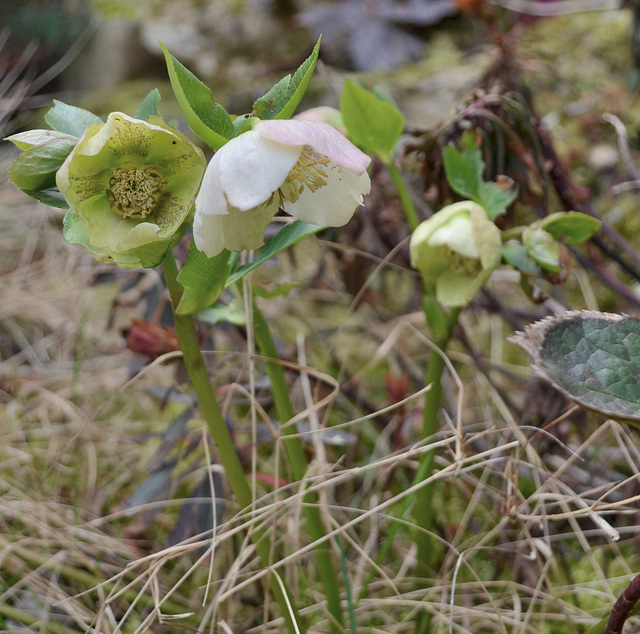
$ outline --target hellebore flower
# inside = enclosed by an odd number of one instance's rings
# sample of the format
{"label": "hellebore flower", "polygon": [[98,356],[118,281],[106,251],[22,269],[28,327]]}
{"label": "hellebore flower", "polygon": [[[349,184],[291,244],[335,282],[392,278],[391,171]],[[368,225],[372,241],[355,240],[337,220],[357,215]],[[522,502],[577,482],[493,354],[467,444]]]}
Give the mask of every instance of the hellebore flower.
{"label": "hellebore flower", "polygon": [[106,124],[91,124],[56,174],[57,186],[71,208],[64,220],[64,236],[67,241],[81,244],[91,251],[97,260],[128,266],[142,265],[149,267],[159,264],[171,243],[173,236],[187,216],[196,196],[206,165],[203,153],[184,136],[157,116],[151,116],[148,121],[138,120],[117,112],[109,115]]}
{"label": "hellebore flower", "polygon": [[214,156],[207,168],[196,202],[194,233],[195,245],[210,258],[226,249],[234,251],[257,249],[264,243],[264,230],[280,207],[295,218],[317,225],[341,226],[347,223],[370,190],[370,180],[366,170],[371,159],[327,123],[293,120],[270,120],[258,122],[253,128],[228,142]]}
{"label": "hellebore flower", "polygon": [[426,283],[435,285],[436,297],[444,306],[461,307],[467,305],[501,262],[501,232],[488,218],[484,209],[476,203],[469,201],[463,201],[448,206],[438,212],[417,227],[410,240],[410,256],[412,266],[420,271]]}

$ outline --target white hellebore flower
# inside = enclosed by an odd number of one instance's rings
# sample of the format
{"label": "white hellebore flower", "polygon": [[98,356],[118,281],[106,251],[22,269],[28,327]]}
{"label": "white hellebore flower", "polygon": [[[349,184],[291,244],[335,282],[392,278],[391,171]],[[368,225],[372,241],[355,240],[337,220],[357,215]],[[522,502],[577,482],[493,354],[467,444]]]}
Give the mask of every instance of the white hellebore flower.
{"label": "white hellebore flower", "polygon": [[330,125],[319,122],[292,120],[271,120],[259,122],[250,130],[231,140],[217,151],[207,168],[195,204],[194,235],[196,247],[211,258],[225,249],[235,251],[256,249],[263,245],[265,228],[280,208],[296,218],[312,224],[324,226],[342,226],[348,222],[372,186],[366,169],[371,159]]}

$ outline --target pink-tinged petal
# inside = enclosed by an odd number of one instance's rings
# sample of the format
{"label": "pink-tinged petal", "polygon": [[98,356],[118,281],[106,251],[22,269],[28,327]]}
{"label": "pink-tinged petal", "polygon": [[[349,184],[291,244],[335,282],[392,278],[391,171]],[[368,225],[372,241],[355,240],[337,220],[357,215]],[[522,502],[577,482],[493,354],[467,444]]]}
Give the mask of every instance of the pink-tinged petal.
{"label": "pink-tinged petal", "polygon": [[212,215],[206,216],[196,214],[194,221],[194,238],[196,246],[209,257],[215,256],[225,248],[232,251],[253,250],[260,248],[264,243],[264,231],[277,211],[277,203],[273,203],[268,206],[261,207],[248,211],[240,211],[232,208],[226,215]]}
{"label": "pink-tinged petal", "polygon": [[297,162],[303,147],[292,147],[275,143],[263,138],[256,131],[251,130],[233,139],[219,150],[213,159],[219,172],[220,183],[229,207],[244,211],[257,207],[268,201],[271,197],[285,181],[289,173]]}
{"label": "pink-tinged petal", "polygon": [[295,203],[284,201],[284,210],[293,216],[308,223],[325,226],[342,226],[350,220],[358,206],[362,204],[364,195],[370,192],[371,184],[370,179],[366,171],[359,174],[334,163],[322,167],[328,174],[327,184],[314,192],[305,188]]}
{"label": "pink-tinged petal", "polygon": [[310,146],[318,153],[328,157],[338,164],[359,174],[365,171],[371,160],[369,156],[359,150],[343,135],[328,124],[314,121],[294,120],[270,120],[257,123],[253,130],[264,138],[288,146]]}

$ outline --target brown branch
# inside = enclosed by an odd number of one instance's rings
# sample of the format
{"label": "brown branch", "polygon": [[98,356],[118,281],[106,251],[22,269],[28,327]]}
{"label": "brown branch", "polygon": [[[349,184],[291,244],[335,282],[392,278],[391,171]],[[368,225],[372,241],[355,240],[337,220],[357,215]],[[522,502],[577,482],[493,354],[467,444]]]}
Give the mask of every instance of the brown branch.
{"label": "brown branch", "polygon": [[635,577],[632,580],[615,603],[612,608],[605,632],[605,634],[622,634],[624,625],[627,619],[631,614],[637,602],[640,598],[640,574]]}

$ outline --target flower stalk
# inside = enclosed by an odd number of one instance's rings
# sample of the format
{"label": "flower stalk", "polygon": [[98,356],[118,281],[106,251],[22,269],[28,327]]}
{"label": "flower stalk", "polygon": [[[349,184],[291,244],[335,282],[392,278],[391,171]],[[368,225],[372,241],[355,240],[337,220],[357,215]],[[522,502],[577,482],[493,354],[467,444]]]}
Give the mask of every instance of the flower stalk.
{"label": "flower stalk", "polygon": [[[225,422],[207,372],[198,341],[193,317],[177,314],[176,310],[182,295],[182,288],[177,280],[178,268],[171,249],[163,261],[163,269],[172,304],[176,330],[183,356],[183,361],[197,397],[201,414],[207,425],[210,434],[216,446],[218,457],[223,468],[229,485],[235,496],[241,509],[248,509],[252,503],[252,493]],[[295,605],[287,598],[273,571],[269,576],[270,588],[280,608],[290,634],[300,633]],[[250,536],[264,567],[270,567],[270,546],[263,529],[255,529]]]}
{"label": "flower stalk", "polygon": [[[295,425],[283,426],[295,416],[283,370],[279,363],[266,361],[266,368],[270,383],[277,413],[282,425],[282,439],[294,479],[298,482],[302,481],[308,468],[308,463],[301,440],[296,434]],[[316,562],[332,620],[329,631],[336,634],[343,631],[344,622],[340,599],[338,578],[333,565],[330,551],[325,542],[316,547]],[[263,355],[274,360],[278,359],[277,351],[267,322],[255,303],[253,307],[253,320],[254,336],[259,349]],[[317,503],[316,493],[308,492],[303,498],[303,509],[311,539],[317,541],[324,537],[326,533]]]}

